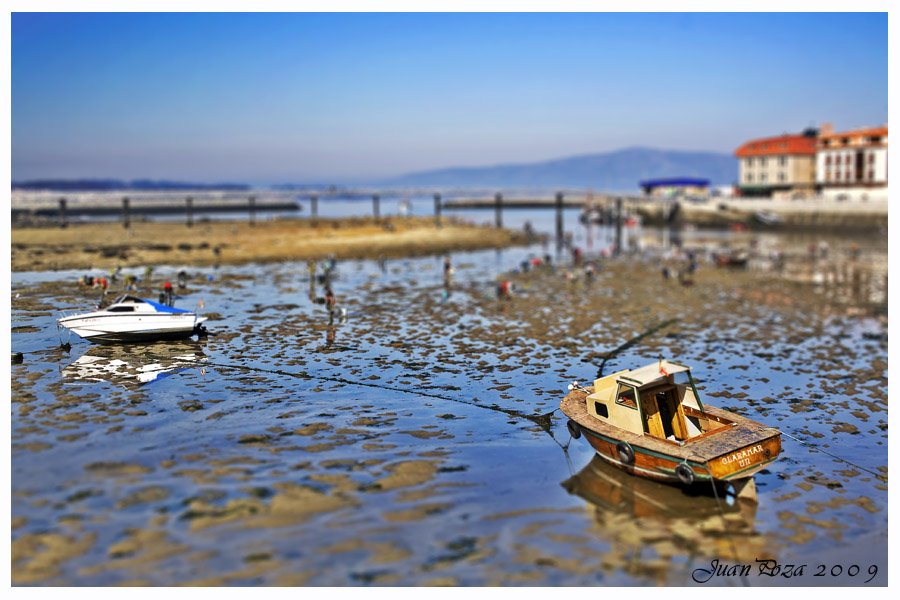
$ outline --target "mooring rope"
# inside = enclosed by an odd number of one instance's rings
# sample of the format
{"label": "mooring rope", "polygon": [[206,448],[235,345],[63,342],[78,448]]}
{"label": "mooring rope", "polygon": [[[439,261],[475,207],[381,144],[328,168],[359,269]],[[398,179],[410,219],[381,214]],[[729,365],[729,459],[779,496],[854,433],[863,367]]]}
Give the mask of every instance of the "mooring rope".
{"label": "mooring rope", "polygon": [[630,348],[638,343],[643,339],[672,324],[678,322],[678,318],[673,318],[659,323],[635,337],[630,339],[611,351],[607,352],[598,369],[597,378],[602,378],[604,367],[608,360],[616,358],[622,352]]}
{"label": "mooring rope", "polygon": [[179,362],[199,367],[207,366],[281,375],[299,379],[313,379],[327,381],[349,385],[362,386],[422,396],[454,402],[502,413],[512,417],[528,420],[536,424],[552,438],[557,445],[564,447],[556,438],[551,429],[553,415],[559,408],[544,414],[532,415],[512,409],[504,408],[496,404],[483,404],[474,399],[470,401],[460,398],[435,393],[416,388],[412,389],[370,382],[356,381],[339,376],[315,375],[305,371],[301,372],[292,372],[279,369],[274,369],[229,363],[211,362],[207,360],[194,360],[179,358]]}
{"label": "mooring rope", "polygon": [[825,450],[810,442],[803,440],[783,431],[782,434],[806,446],[811,449],[825,454],[835,459],[845,463],[853,467],[871,474],[885,483],[888,481],[887,476],[876,472],[870,469],[857,464]]}

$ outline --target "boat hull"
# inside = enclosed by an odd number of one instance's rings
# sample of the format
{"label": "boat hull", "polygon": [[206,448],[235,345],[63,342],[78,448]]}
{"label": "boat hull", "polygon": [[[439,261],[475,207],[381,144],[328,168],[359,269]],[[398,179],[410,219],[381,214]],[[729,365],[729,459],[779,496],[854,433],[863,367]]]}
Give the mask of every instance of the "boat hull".
{"label": "boat hull", "polygon": [[[583,428],[582,433],[601,459],[634,475],[672,483],[682,483],[686,481],[676,471],[680,465],[685,464],[693,473],[692,480],[697,482],[713,479],[719,481],[731,481],[751,477],[774,461],[780,451],[780,436],[771,438],[761,443],[750,445],[751,450],[757,446],[761,449],[748,456],[753,462],[743,466],[738,465],[741,459],[728,460],[731,456],[751,451],[743,447],[723,456],[701,461],[688,459],[683,455],[667,454],[635,444],[630,444],[634,458],[630,463],[622,461],[618,451],[618,445],[623,442]],[[755,455],[759,455],[759,460],[752,460]],[[728,461],[723,465],[722,460]]]}
{"label": "boat hull", "polygon": [[60,320],[59,324],[88,341],[95,343],[120,343],[186,339],[198,333],[201,324],[206,318],[197,318],[194,314],[175,314],[134,316],[130,315],[126,318],[100,317],[73,318]]}
{"label": "boat hull", "polygon": [[572,391],[565,397],[561,405],[562,410],[571,420],[570,430],[584,437],[602,459],[634,475],[657,480],[685,484],[711,480],[731,482],[750,478],[775,460],[781,451],[781,435],[779,431],[725,410],[707,406],[703,415],[713,419],[730,422],[727,427],[677,443],[646,435],[639,435],[611,426],[588,414],[584,407],[587,391]]}

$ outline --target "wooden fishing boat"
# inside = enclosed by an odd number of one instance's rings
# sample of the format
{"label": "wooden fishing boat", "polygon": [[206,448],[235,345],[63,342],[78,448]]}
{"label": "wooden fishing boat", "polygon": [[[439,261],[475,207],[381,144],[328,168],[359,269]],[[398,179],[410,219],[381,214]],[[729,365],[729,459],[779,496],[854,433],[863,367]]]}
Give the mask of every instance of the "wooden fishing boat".
{"label": "wooden fishing boat", "polygon": [[569,417],[568,428],[574,439],[584,436],[602,459],[634,475],[688,486],[705,482],[729,482],[738,497],[755,498],[755,488],[752,477],[775,460],[781,450],[781,432],[732,412],[703,404],[688,367],[662,360],[638,369],[620,371],[596,380],[591,388],[573,384],[561,403],[561,410]]}

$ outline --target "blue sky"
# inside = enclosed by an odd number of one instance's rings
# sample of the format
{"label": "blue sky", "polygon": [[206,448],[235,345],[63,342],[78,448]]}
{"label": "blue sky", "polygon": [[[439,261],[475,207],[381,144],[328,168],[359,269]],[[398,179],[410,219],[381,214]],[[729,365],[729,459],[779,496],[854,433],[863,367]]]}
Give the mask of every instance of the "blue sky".
{"label": "blue sky", "polygon": [[888,122],[888,20],[886,14],[653,14],[419,14],[13,13],[11,49],[12,179],[51,177],[161,178],[198,181],[287,182],[353,182],[433,168],[536,161],[634,146],[731,152],[743,141],[831,121],[839,130]]}

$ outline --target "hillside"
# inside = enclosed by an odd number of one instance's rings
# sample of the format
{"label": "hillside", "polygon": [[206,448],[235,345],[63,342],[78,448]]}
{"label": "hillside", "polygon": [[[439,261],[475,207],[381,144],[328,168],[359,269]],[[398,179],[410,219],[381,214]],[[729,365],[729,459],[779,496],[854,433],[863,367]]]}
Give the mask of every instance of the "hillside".
{"label": "hillside", "polygon": [[535,188],[555,187],[586,187],[615,191],[637,190],[639,181],[650,178],[688,176],[707,178],[714,185],[727,185],[736,182],[738,171],[737,161],[731,154],[640,148],[628,148],[612,152],[584,155],[533,163],[499,165],[483,167],[459,167],[411,173],[384,181],[390,185],[455,186],[511,186]]}

